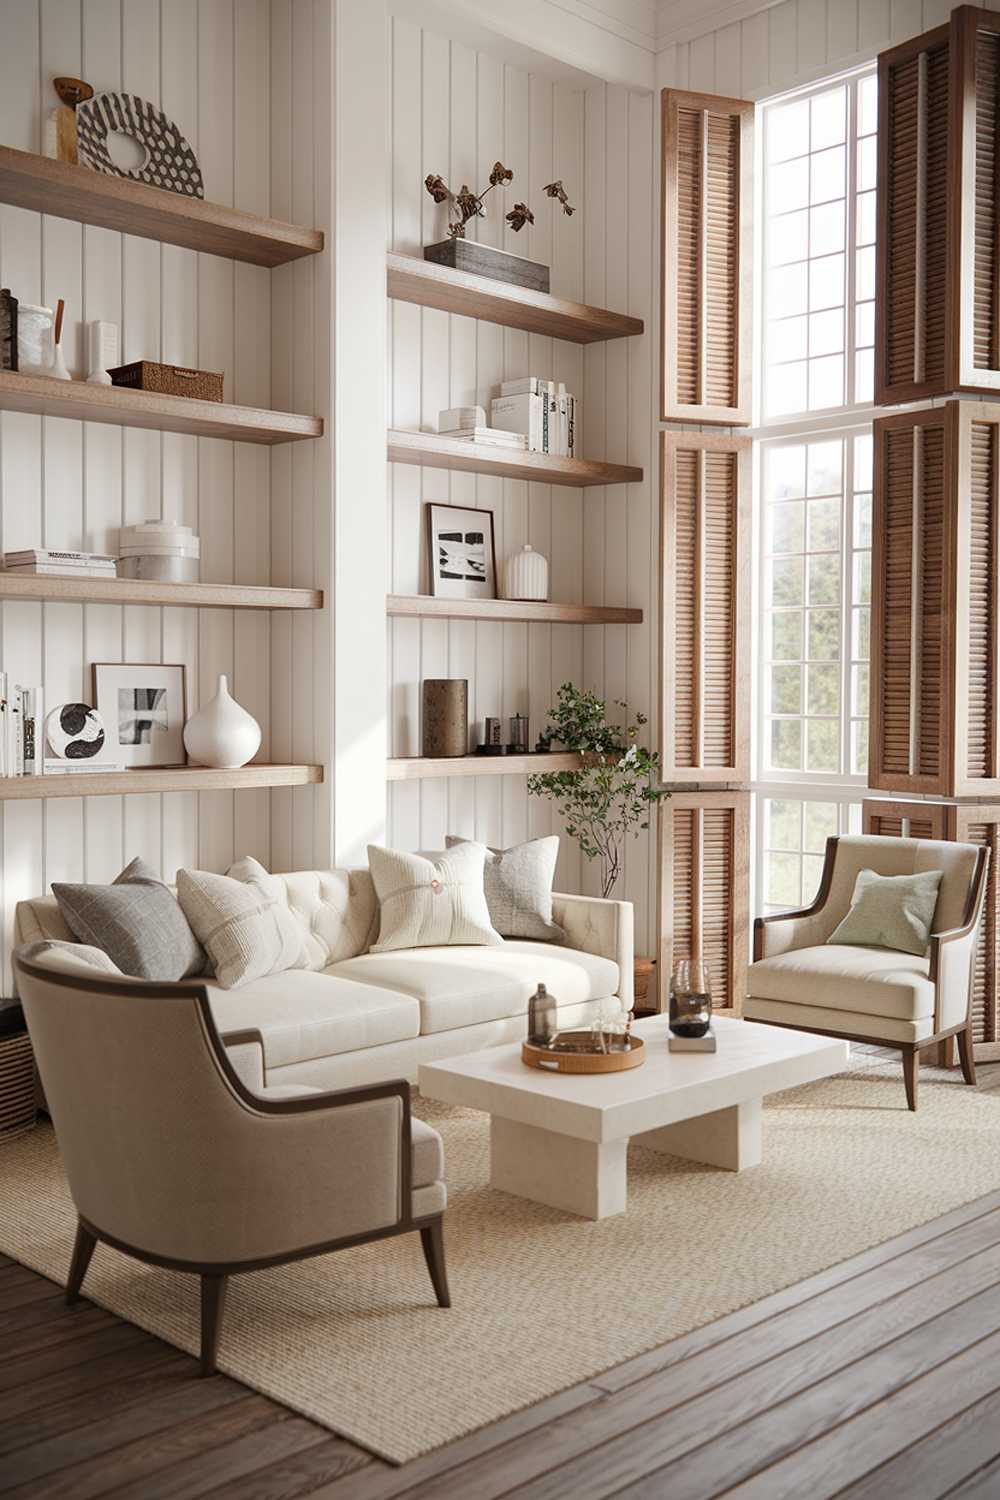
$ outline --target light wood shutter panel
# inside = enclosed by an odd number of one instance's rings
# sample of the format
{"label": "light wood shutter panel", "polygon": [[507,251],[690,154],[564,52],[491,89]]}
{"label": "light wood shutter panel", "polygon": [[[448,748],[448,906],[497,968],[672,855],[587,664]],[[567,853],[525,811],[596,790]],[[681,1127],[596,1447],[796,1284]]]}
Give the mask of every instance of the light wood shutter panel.
{"label": "light wood shutter panel", "polygon": [[682,784],[741,783],[749,774],[749,672],[739,667],[750,659],[750,440],[709,434],[668,432],[661,434],[661,582],[662,618],[660,747],[664,782]]}
{"label": "light wood shutter panel", "polygon": [[913,802],[892,802],[867,798],[863,804],[863,829],[865,833],[967,842],[990,849],[991,854],[986,897],[973,974],[972,1003],[974,1054],[979,1061],[1000,1061],[1000,867],[1000,803],[966,803],[962,805]]}
{"label": "light wood shutter panel", "polygon": [[879,180],[877,253],[875,401],[890,404],[956,391],[987,392],[1000,389],[1000,279],[997,115],[1000,56],[1000,16],[969,6],[954,9],[949,22],[879,56]]}
{"label": "light wood shutter panel", "polygon": [[750,423],[750,322],[752,306],[751,257],[751,178],[753,155],[753,105],[746,101],[669,89],[662,92],[663,293],[662,300],[662,419],[742,425]]}
{"label": "light wood shutter panel", "polygon": [[748,955],[749,845],[749,792],[678,792],[659,805],[660,896],[659,971],[661,978],[661,1009],[667,1009],[669,979],[677,962],[684,958],[701,957],[709,968],[714,1008],[741,1008],[745,990]]}

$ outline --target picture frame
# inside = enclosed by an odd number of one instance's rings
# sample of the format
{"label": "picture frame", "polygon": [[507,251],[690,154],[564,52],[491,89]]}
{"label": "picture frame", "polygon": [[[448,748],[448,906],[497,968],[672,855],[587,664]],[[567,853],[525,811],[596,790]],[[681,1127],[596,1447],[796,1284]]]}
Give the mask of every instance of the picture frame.
{"label": "picture frame", "polygon": [[428,568],[431,594],[436,597],[459,599],[493,599],[497,597],[497,578],[493,511],[430,501],[427,506]]}
{"label": "picture frame", "polygon": [[187,693],[186,670],[184,664],[130,663],[96,663],[92,665],[93,701],[106,726],[105,754],[129,767],[162,768],[186,764],[183,734],[187,716]]}

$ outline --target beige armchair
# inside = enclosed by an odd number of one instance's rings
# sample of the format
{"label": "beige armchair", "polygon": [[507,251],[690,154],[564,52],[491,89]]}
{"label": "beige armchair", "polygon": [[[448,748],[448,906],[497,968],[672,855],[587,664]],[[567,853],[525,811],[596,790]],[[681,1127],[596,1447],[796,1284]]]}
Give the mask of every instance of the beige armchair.
{"label": "beige armchair", "polygon": [[161,984],[116,978],[43,943],[17,950],[14,959],[18,987],[79,1220],[66,1297],[76,1299],[98,1240],[152,1264],[201,1276],[201,1373],[213,1374],[228,1276],[418,1229],[439,1306],[450,1306],[442,1233],[445,1193],[442,1144],[437,1132],[411,1116],[409,1083],[398,1081],[325,1093],[295,1085],[252,1093],[240,1082],[214,1027],[204,987],[195,981]]}
{"label": "beige armchair", "polygon": [[[910,1110],[916,1110],[919,1057],[921,1050],[956,1036],[965,1081],[975,1085],[971,1022],[971,999],[976,945],[986,889],[989,851],[970,844],[892,837],[856,836],[828,839],[820,890],[807,909],[756,919],[754,934],[754,961],[749,967],[744,1017],[750,1020],[897,1048],[902,1052],[907,1099]],[[923,957],[884,949],[828,943],[828,939],[849,908],[858,873],[867,868],[888,876],[939,870],[943,872],[928,951]]]}

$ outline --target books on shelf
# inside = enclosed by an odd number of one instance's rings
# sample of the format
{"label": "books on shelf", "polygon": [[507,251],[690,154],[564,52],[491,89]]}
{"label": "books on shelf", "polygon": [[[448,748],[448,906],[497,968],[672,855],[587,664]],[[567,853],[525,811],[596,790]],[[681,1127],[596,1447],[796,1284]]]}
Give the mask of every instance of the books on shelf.
{"label": "books on shelf", "polygon": [[523,450],[527,447],[527,438],[520,433],[481,426],[475,426],[448,430],[441,429],[440,435],[453,439],[469,441],[503,448]]}
{"label": "books on shelf", "polygon": [[566,390],[564,384],[529,376],[501,383],[499,396],[490,403],[493,426],[525,435],[528,450],[548,453],[555,456],[574,457],[576,445],[576,398]]}
{"label": "books on shelf", "polygon": [[41,686],[29,687],[9,682],[8,673],[0,671],[0,777],[41,774],[43,767],[44,727],[44,694]]}
{"label": "books on shelf", "polygon": [[44,761],[44,775],[62,775],[108,773],[121,773],[128,769],[126,762],[105,760],[69,761],[46,757]]}
{"label": "books on shelf", "polygon": [[54,576],[91,576],[116,577],[116,558],[112,555],[45,549],[25,549],[5,553],[3,559],[4,571],[24,574]]}

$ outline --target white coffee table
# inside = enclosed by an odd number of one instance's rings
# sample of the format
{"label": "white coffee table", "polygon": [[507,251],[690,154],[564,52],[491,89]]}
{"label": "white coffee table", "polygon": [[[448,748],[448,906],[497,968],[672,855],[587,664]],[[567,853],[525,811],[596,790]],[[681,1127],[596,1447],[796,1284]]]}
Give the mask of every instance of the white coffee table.
{"label": "white coffee table", "polygon": [[719,1047],[715,1054],[669,1053],[667,1018],[655,1016],[634,1026],[646,1045],[646,1062],[636,1069],[609,1075],[555,1075],[528,1067],[522,1062],[519,1042],[419,1066],[420,1092],[437,1100],[489,1112],[491,1119],[491,1185],[546,1205],[596,1220],[624,1212],[627,1204],[627,1148],[630,1138],[651,1149],[739,1172],[760,1163],[762,1151],[762,1101],[764,1096],[835,1074],[846,1067],[850,1049],[845,1041],[727,1018],[715,1019]]}

